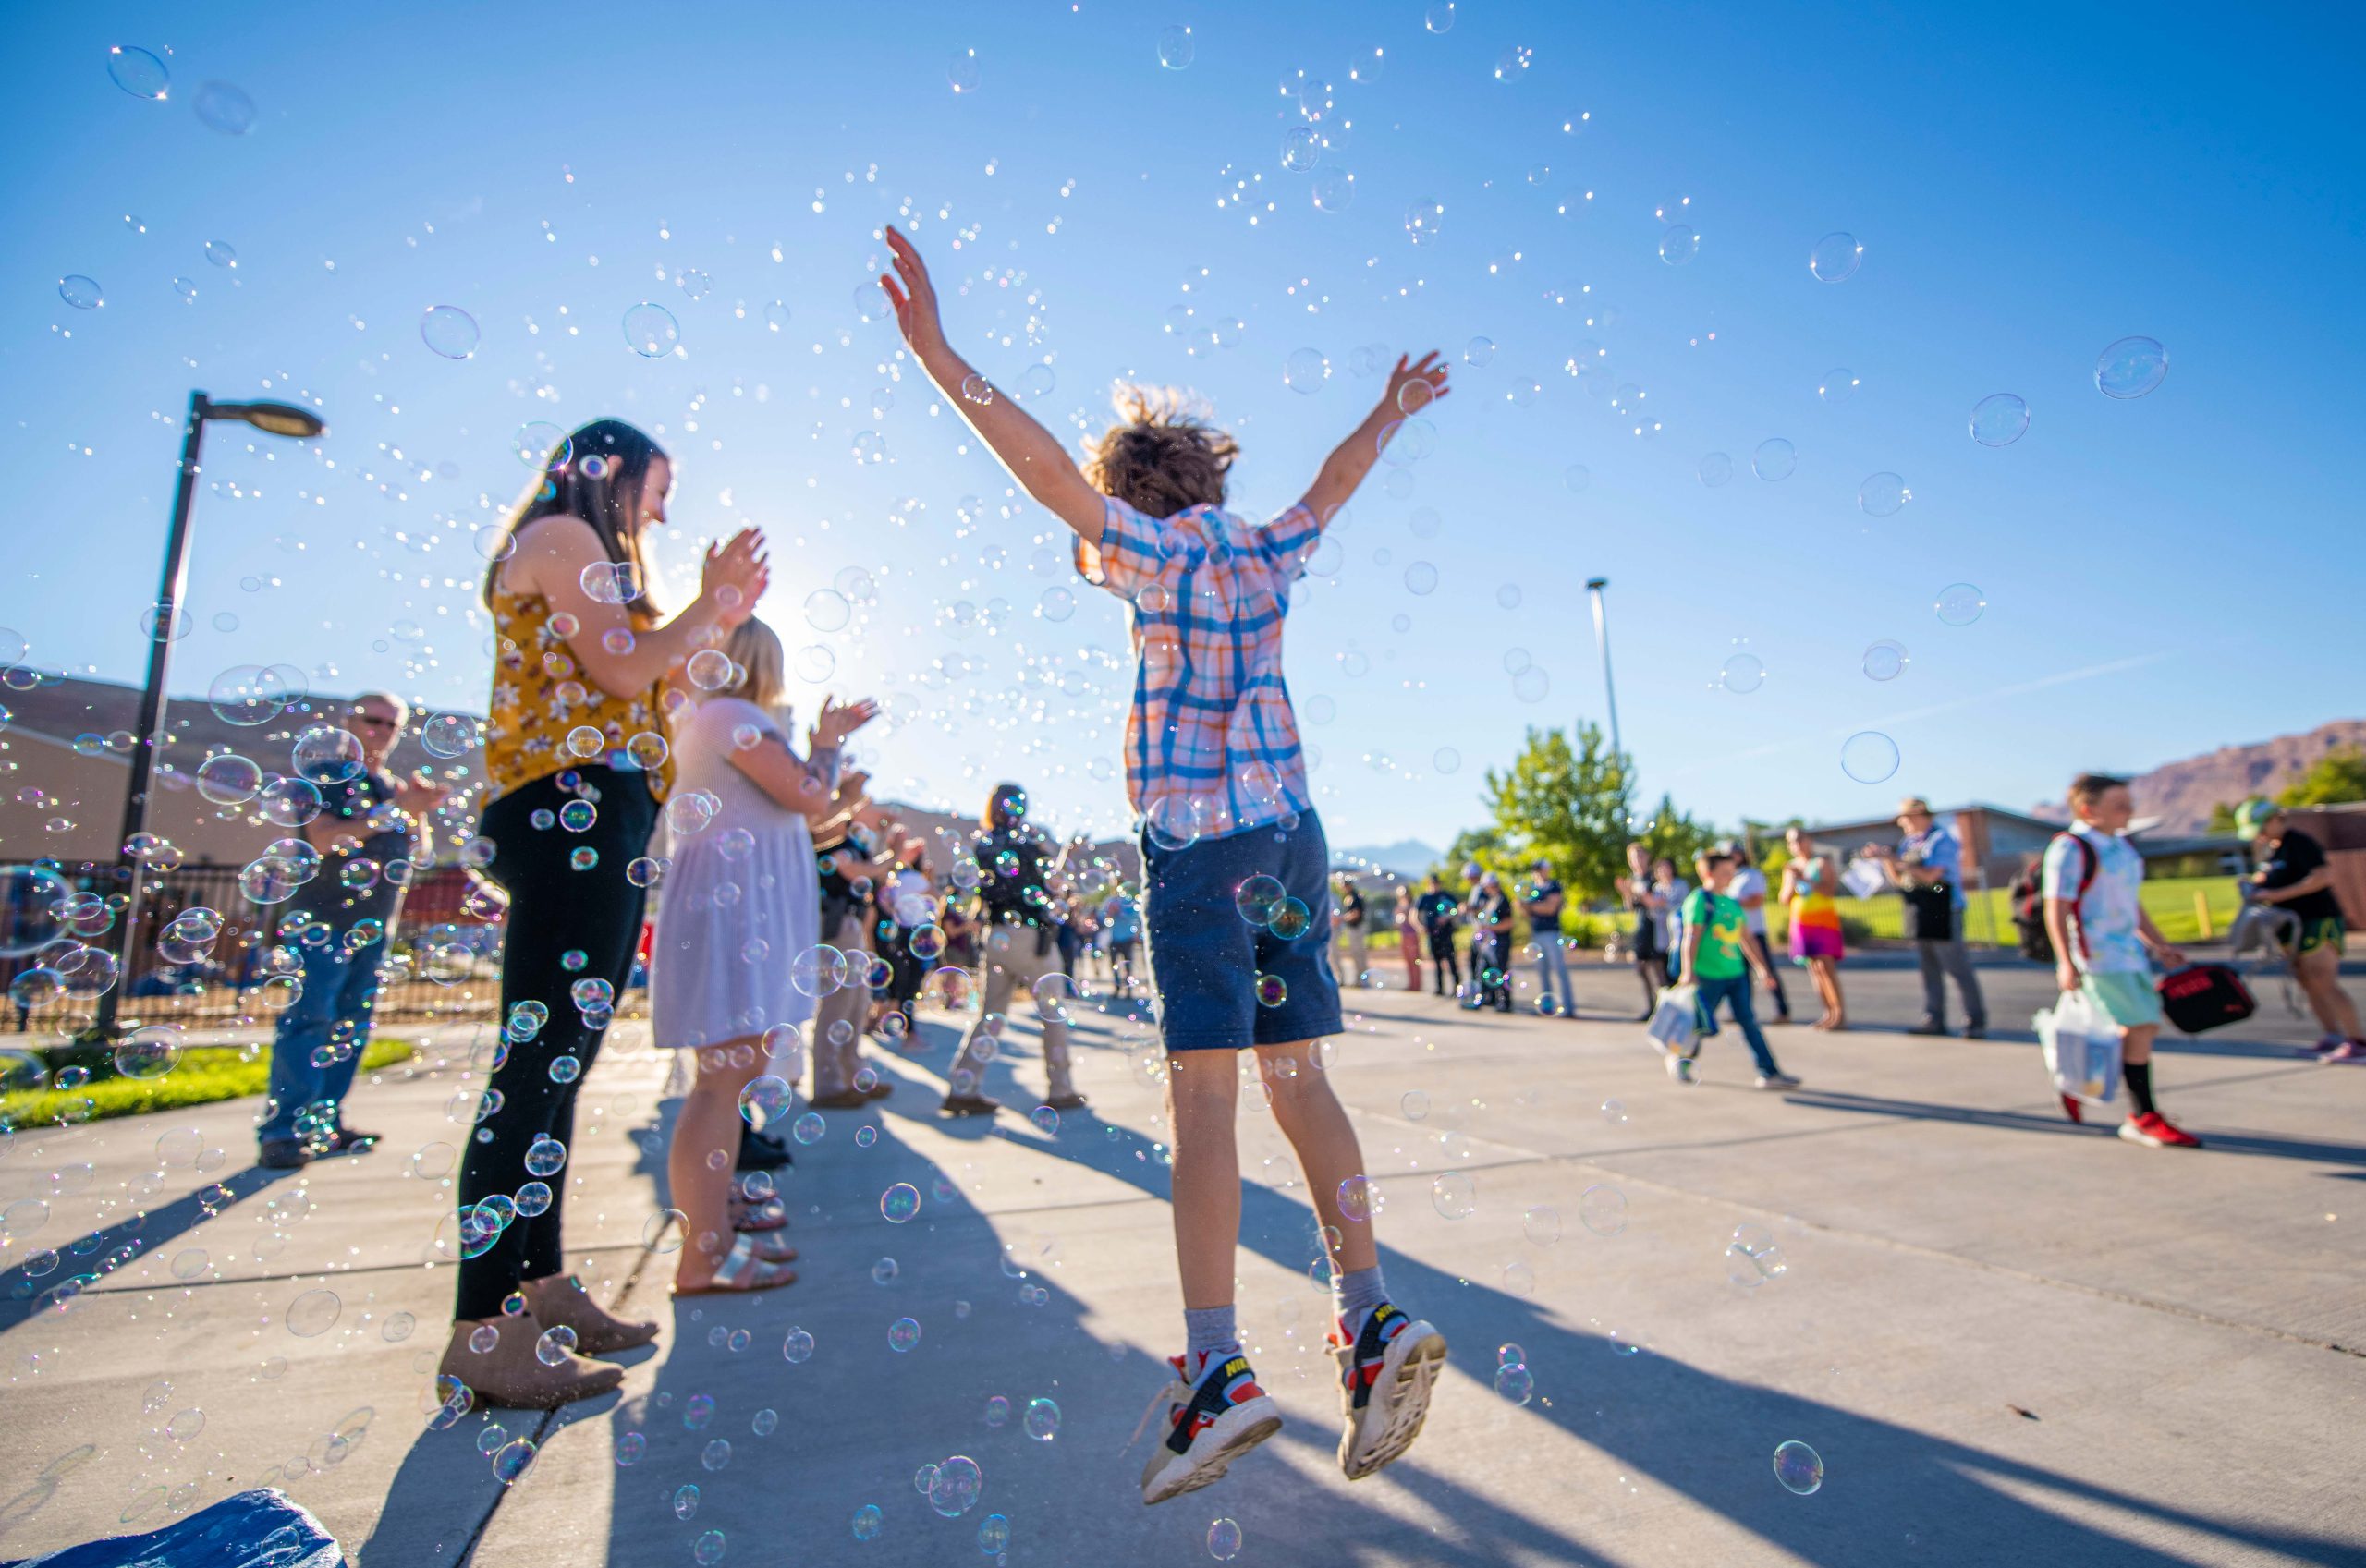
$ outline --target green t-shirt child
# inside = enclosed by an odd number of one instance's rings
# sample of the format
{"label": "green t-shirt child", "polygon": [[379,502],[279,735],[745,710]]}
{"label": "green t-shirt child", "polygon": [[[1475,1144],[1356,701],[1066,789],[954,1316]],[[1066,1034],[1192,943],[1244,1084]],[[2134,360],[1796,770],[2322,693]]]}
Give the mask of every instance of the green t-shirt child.
{"label": "green t-shirt child", "polygon": [[1703,934],[1692,966],[1695,976],[1705,980],[1738,978],[1747,971],[1743,947],[1745,928],[1744,909],[1737,901],[1703,888],[1695,890],[1680,907],[1686,942],[1696,929]]}

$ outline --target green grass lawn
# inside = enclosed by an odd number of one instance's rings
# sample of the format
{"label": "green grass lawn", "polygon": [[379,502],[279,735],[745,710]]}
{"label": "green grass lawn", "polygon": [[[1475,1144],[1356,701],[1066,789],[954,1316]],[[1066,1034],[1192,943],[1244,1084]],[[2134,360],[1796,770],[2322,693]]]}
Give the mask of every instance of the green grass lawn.
{"label": "green grass lawn", "polygon": [[[97,1078],[73,1090],[50,1089],[0,1095],[0,1114],[20,1127],[58,1122],[60,1118],[78,1122],[139,1114],[259,1095],[268,1088],[268,1051],[245,1061],[238,1047],[210,1047],[189,1050],[170,1072],[153,1080],[114,1076]],[[365,1074],[405,1061],[415,1053],[411,1042],[377,1039],[365,1047],[360,1070]]]}

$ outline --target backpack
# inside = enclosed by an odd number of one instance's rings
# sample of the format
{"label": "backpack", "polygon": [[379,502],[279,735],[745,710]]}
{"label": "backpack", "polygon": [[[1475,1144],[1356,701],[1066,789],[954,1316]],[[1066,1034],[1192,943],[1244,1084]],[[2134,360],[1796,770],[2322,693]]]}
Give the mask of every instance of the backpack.
{"label": "backpack", "polygon": [[[2025,869],[2010,884],[2011,917],[2017,929],[2018,949],[2024,957],[2042,963],[2053,963],[2057,960],[2044,919],[2043,883],[2043,856],[2037,865]],[[2067,839],[2077,845],[2082,857],[2083,868],[2073,902],[2074,906],[2084,898],[2099,872],[2099,859],[2092,845],[2074,833],[2056,833],[2055,840]]]}

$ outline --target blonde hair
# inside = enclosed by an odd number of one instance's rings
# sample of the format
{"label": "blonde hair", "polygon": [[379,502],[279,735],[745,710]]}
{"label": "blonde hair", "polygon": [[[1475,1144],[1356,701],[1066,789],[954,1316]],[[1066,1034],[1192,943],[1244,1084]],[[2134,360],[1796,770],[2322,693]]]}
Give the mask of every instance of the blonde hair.
{"label": "blonde hair", "polygon": [[1177,389],[1122,382],[1115,384],[1112,402],[1119,419],[1088,445],[1083,475],[1095,488],[1153,518],[1165,518],[1195,505],[1220,505],[1226,497],[1226,476],[1238,456],[1237,442],[1205,419],[1205,406],[1195,395]]}
{"label": "blonde hair", "polygon": [[734,665],[734,680],[726,694],[743,698],[768,711],[781,707],[787,694],[784,648],[777,635],[762,619],[751,617],[734,628],[723,647]]}

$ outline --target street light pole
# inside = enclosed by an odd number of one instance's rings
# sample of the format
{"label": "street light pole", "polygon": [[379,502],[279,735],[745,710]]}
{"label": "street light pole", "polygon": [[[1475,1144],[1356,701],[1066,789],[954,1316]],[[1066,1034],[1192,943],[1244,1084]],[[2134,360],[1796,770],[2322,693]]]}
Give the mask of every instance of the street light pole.
{"label": "street light pole", "polygon": [[207,420],[224,419],[246,422],[269,433],[306,438],[320,434],[324,427],[316,415],[292,406],[271,403],[214,404],[202,391],[192,391],[187,417],[174,507],[152,628],[152,638],[117,844],[119,876],[124,882],[125,902],[119,916],[116,982],[100,994],[93,1027],[101,1039],[116,1036],[120,996],[131,981],[131,956],[142,906],[142,862],[128,848],[133,838],[144,831],[156,752],[163,742],[169,653],[186,583],[189,525],[204,428]]}
{"label": "street light pole", "polygon": [[1606,707],[1614,754],[1619,760],[1623,772],[1625,756],[1620,736],[1606,628],[1606,615],[1604,594],[1608,578],[1594,577],[1588,580],[1586,586],[1591,597],[1593,621],[1605,686]]}

